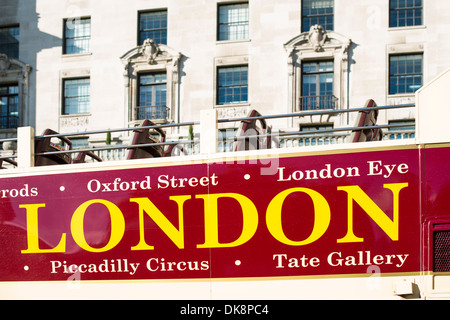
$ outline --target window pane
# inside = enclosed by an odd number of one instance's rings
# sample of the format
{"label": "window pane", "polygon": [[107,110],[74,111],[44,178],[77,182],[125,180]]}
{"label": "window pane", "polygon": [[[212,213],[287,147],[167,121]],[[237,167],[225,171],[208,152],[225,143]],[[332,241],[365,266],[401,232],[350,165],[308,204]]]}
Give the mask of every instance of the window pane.
{"label": "window pane", "polygon": [[334,70],[333,61],[319,61],[317,62],[308,62],[302,64],[302,94],[300,98],[300,110],[334,109],[336,99],[333,94],[333,88]]}
{"label": "window pane", "polygon": [[248,7],[248,3],[241,4],[223,5],[219,6],[219,17],[218,36],[218,40],[239,40],[248,39],[249,35],[249,24]]}
{"label": "window pane", "polygon": [[140,13],[139,18],[139,45],[142,45],[146,39],[150,39],[154,40],[158,44],[167,44],[167,11],[163,11]]}
{"label": "window pane", "polygon": [[19,55],[19,26],[15,27],[0,27],[0,53],[4,53],[9,57],[17,59]]}
{"label": "window pane", "polygon": [[419,89],[422,85],[422,78],[423,74],[422,67],[422,62],[423,56],[420,54],[413,54],[409,55],[402,55],[390,56],[389,61],[389,94],[413,93]]}
{"label": "window pane", "polygon": [[19,91],[19,87],[16,85],[8,85],[6,86],[0,86],[0,129],[16,128],[18,127],[19,111],[19,99],[18,95]]}
{"label": "window pane", "polygon": [[166,119],[168,111],[167,104],[167,77],[166,73],[155,73],[153,74],[143,74],[139,76],[139,80],[138,105],[136,109],[136,120],[153,119]]}
{"label": "window pane", "polygon": [[90,79],[65,79],[64,82],[64,99],[63,114],[71,114],[86,113],[90,112]]}
{"label": "window pane", "polygon": [[322,25],[325,30],[334,30],[334,18],[333,14],[334,8],[334,0],[302,0],[302,32],[308,32],[311,26],[317,24]]}
{"label": "window pane", "polygon": [[77,19],[69,19],[65,21],[65,26],[64,53],[67,54],[86,53],[90,52],[91,28],[91,22],[90,18],[85,18],[81,19],[75,18]]}
{"label": "window pane", "polygon": [[248,102],[248,66],[239,66],[237,67],[224,67],[218,69],[218,85],[217,104],[244,103]]}
{"label": "window pane", "polygon": [[389,25],[391,27],[402,27],[409,26],[422,25],[422,17],[423,5],[422,0],[390,0]]}

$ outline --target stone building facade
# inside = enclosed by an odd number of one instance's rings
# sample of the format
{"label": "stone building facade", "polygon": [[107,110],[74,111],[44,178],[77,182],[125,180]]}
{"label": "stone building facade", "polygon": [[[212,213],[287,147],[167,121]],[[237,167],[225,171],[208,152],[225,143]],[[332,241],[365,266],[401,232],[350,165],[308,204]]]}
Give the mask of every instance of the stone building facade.
{"label": "stone building facade", "polygon": [[[62,133],[134,126],[145,118],[161,123],[198,120],[202,109],[217,108],[220,119],[244,116],[253,108],[265,115],[320,110],[362,107],[367,99],[373,98],[379,106],[414,102],[414,92],[450,66],[450,2],[446,0],[378,0],[361,1],[341,0],[251,0],[247,1],[225,0],[13,0],[0,0],[0,55],[1,137],[14,136],[17,126],[34,126],[38,135],[47,127]],[[348,126],[355,120],[346,114],[340,115],[299,117],[270,122],[274,130],[289,131]],[[379,123],[414,122],[414,108],[398,111],[381,112]],[[87,137],[78,141],[79,145],[99,143]],[[117,142],[128,138],[123,136],[114,136]]]}

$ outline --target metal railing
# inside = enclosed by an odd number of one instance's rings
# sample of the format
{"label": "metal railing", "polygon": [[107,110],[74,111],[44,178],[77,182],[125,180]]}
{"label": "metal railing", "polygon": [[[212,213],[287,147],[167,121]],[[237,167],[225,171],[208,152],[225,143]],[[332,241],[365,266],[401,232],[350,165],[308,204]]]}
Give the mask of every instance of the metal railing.
{"label": "metal railing", "polygon": [[299,101],[298,111],[324,110],[333,110],[337,108],[338,98],[333,95],[319,95],[315,96],[300,96]]}
{"label": "metal railing", "polygon": [[137,106],[135,110],[136,110],[136,119],[139,120],[143,120],[147,119],[152,120],[167,120],[169,116],[169,109],[167,106],[161,105],[163,106]]}
{"label": "metal railing", "polygon": [[[214,152],[233,152],[235,144],[242,139],[258,139],[270,136],[273,142],[271,148],[284,148],[345,143],[350,142],[348,138],[353,131],[362,129],[361,127],[351,126],[324,129],[312,131],[289,131],[271,130],[253,135],[247,135],[243,137],[233,137],[219,140],[217,133],[218,125],[232,122],[239,123],[255,120],[269,121],[273,119],[295,118],[313,115],[342,114],[354,112],[365,112],[375,110],[388,110],[414,107],[414,104],[403,104],[405,105],[371,107],[336,110],[305,111],[296,113],[225,119],[217,119],[217,111],[214,118],[202,118],[198,121],[179,123],[170,123],[147,126],[68,133],[62,133],[34,136],[32,127],[18,128],[18,138],[1,139],[0,143],[14,143],[18,144],[17,151],[4,151],[0,159],[7,167],[11,163],[5,163],[6,159],[18,162],[19,167],[34,166],[34,156],[48,156],[62,154],[68,154],[72,155],[84,152],[91,152],[97,155],[104,161],[125,160],[130,150],[149,146],[169,148],[171,146],[176,146],[170,156],[192,155],[203,153],[207,150],[216,150]],[[39,139],[64,137],[68,139],[79,136],[91,138],[96,135],[103,135],[116,133],[137,131],[145,129],[159,129],[179,132],[183,128],[190,127],[184,133],[168,135],[167,141],[153,141],[148,144],[135,144],[129,143],[132,139],[123,140],[120,144],[101,145],[65,150],[57,150],[34,153],[35,140]],[[384,139],[397,139],[399,134],[402,138],[414,138],[414,130],[411,130],[411,123],[390,124],[366,126],[363,129],[387,129]],[[194,134],[194,126],[200,125],[200,129]],[[204,148],[205,144],[212,144],[216,146]],[[394,128],[398,130],[388,131]],[[402,131],[401,128],[408,128]]]}

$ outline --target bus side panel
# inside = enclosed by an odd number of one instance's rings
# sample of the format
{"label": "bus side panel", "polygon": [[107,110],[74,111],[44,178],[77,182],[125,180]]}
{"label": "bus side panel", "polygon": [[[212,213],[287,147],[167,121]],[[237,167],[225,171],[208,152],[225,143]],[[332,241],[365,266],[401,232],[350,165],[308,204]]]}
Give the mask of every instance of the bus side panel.
{"label": "bus side panel", "polygon": [[450,295],[450,203],[448,199],[450,198],[450,181],[448,173],[450,172],[450,164],[448,160],[450,156],[450,147],[435,147],[427,146],[423,151],[423,193],[425,197],[425,201],[423,207],[423,240],[424,270],[427,274],[425,284],[428,298],[448,298]]}

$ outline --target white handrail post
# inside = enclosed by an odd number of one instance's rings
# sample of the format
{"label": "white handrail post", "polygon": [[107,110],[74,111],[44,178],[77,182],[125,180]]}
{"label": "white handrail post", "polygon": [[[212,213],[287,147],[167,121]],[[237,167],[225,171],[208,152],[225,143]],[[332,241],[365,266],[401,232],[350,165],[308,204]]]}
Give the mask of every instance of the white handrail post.
{"label": "white handrail post", "polygon": [[17,133],[17,159],[18,167],[23,168],[34,167],[34,158],[35,154],[34,145],[34,127],[19,127]]}
{"label": "white handrail post", "polygon": [[200,110],[200,154],[206,154],[217,153],[218,149],[217,143],[218,139],[218,115],[217,110],[213,109],[209,109],[205,110]]}

